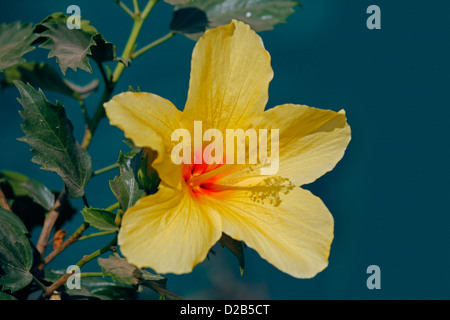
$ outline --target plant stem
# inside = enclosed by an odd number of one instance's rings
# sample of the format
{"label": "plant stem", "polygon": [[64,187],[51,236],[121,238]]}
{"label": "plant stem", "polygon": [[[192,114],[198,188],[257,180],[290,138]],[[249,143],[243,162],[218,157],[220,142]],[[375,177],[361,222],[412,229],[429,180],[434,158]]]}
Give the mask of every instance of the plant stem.
{"label": "plant stem", "polygon": [[[118,62],[110,80],[108,79],[101,65],[99,67],[105,82],[105,87],[101,98],[98,104],[94,115],[87,124],[81,147],[85,149],[88,149],[92,141],[93,136],[101,120],[105,116],[105,112],[103,104],[109,100],[122,73],[125,67],[122,62]],[[129,59],[135,47],[138,36],[144,22],[158,0],[149,0],[143,11],[139,12],[138,4],[137,0],[134,0],[135,12],[133,15],[133,25],[131,33],[122,55],[122,59]],[[63,199],[57,201],[54,207],[47,216],[44,222],[44,227],[41,233],[37,246],[39,252],[43,254],[48,241],[48,237],[59,214],[58,210]],[[85,222],[65,241],[56,249],[47,256],[44,261],[39,267],[41,270],[60,253],[77,240],[81,235],[90,225]],[[65,196],[65,189],[61,192],[60,197]],[[89,119],[86,111],[84,119]],[[123,9],[127,6],[121,5]],[[85,108],[83,104],[81,108]],[[119,0],[119,5],[122,3]]]}
{"label": "plant stem", "polygon": [[104,232],[100,232],[91,234],[78,238],[78,241],[80,241],[96,237],[106,235],[113,234],[117,232],[118,231],[102,231]]}
{"label": "plant stem", "polygon": [[112,0],[115,2],[132,18],[134,18],[134,13],[120,0]]}
{"label": "plant stem", "polygon": [[119,209],[115,218],[115,222],[118,227],[120,228],[122,219],[124,212],[121,208],[120,211]]}
{"label": "plant stem", "polygon": [[80,273],[79,276],[82,277],[112,277],[112,275],[108,273],[104,274],[101,272],[86,272],[84,273]]}
{"label": "plant stem", "polygon": [[102,254],[107,252],[111,250],[111,247],[115,245],[117,242],[117,237],[115,237],[112,241],[103,247],[95,251],[89,255],[83,257],[76,265],[77,266],[80,268],[84,266],[84,265]]}
{"label": "plant stem", "polygon": [[[121,57],[122,59],[126,59],[130,58],[133,50],[136,44],[137,38],[146,19],[148,15],[158,0],[150,0],[147,4],[143,12],[138,15],[136,15],[131,33],[125,48]],[[112,82],[117,83],[125,67],[124,63],[118,63],[112,77]]]}
{"label": "plant stem", "polygon": [[105,87],[101,100],[100,100],[95,113],[93,117],[90,122],[86,128],[85,132],[81,146],[82,148],[86,149],[90,146],[92,139],[94,133],[97,128],[100,121],[105,115],[103,104],[109,100],[114,89],[114,86],[107,84]]}
{"label": "plant stem", "polygon": [[[109,100],[113,92],[118,81],[124,70],[125,66],[122,62],[118,62],[114,71],[111,79],[106,82],[104,91],[95,113],[89,125],[86,129],[81,146],[86,149],[90,146],[94,132],[95,132],[101,119],[105,117],[105,112],[103,104]],[[124,50],[122,54],[121,58],[125,60],[130,58],[136,44],[137,38],[141,30],[142,26],[148,15],[158,0],[149,0],[143,12],[135,15],[132,30]]]}
{"label": "plant stem", "polygon": [[85,230],[89,227],[89,223],[84,222],[71,236],[58,247],[47,256],[44,261],[39,267],[41,271],[45,266],[47,264],[51,261],[64,250],[78,239]]}
{"label": "plant stem", "polygon": [[82,197],[83,202],[86,208],[89,208],[90,206],[87,199],[86,195],[85,193]]}
{"label": "plant stem", "polygon": [[33,275],[33,279],[40,288],[42,290],[45,292],[47,289],[47,287],[37,278]]}
{"label": "plant stem", "polygon": [[64,284],[73,273],[67,273],[62,276],[54,283],[51,286],[47,287],[42,296],[44,298],[51,296],[54,291]]}
{"label": "plant stem", "polygon": [[81,110],[85,123],[86,127],[88,125],[90,121],[91,121],[89,116],[87,110],[84,99],[80,99],[79,102]]}
{"label": "plant stem", "polygon": [[140,12],[138,2],[138,0],[133,0],[134,10],[136,14],[139,14]]}
{"label": "plant stem", "polygon": [[43,227],[38,241],[36,247],[41,255],[43,255],[46,247],[48,243],[48,240],[54,225],[59,215],[62,205],[65,201],[67,197],[66,188],[63,188],[56,201],[53,207],[50,211],[45,218]]}
{"label": "plant stem", "polygon": [[109,81],[110,82],[106,73],[105,69],[102,64],[103,63],[97,62],[98,67],[101,73],[103,79],[105,83],[105,85],[108,85]]}
{"label": "plant stem", "polygon": [[6,210],[12,212],[12,210],[8,202],[6,197],[3,192],[1,188],[0,189],[0,207],[1,207]]}
{"label": "plant stem", "polygon": [[103,168],[97,170],[92,173],[92,177],[97,176],[104,173],[109,171],[114,170],[114,169],[119,167],[119,165],[120,164],[117,163],[113,164]]}
{"label": "plant stem", "polygon": [[[80,268],[90,261],[94,259],[102,254],[111,250],[111,247],[115,245],[117,241],[117,237],[115,237],[112,241],[103,247],[97,250],[91,254],[87,256],[85,256],[75,265]],[[53,292],[54,291],[64,284],[73,273],[66,273],[58,279],[58,280],[45,290],[42,296],[44,298],[51,296]]]}
{"label": "plant stem", "polygon": [[132,54],[131,58],[134,59],[138,57],[149,50],[164,42],[173,37],[176,33],[175,34],[172,30],[171,32],[149,44],[136,51]]}
{"label": "plant stem", "polygon": [[111,211],[112,211],[119,208],[120,207],[120,203],[118,201],[116,204],[112,205],[104,210]]}

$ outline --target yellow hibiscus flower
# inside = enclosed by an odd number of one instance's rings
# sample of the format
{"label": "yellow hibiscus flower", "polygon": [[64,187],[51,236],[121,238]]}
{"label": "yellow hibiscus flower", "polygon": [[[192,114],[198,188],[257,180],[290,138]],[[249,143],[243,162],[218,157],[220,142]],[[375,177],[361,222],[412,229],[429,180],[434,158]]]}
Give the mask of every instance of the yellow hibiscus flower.
{"label": "yellow hibiscus flower", "polygon": [[[268,98],[268,86],[273,77],[269,54],[265,49],[261,38],[244,23],[234,20],[228,25],[209,30],[198,41],[193,51],[188,98],[183,112],[179,111],[171,102],[154,94],[126,92],[118,95],[104,105],[111,124],[120,128],[139,147],[155,150],[157,155],[152,164],[161,179],[158,191],[141,199],[124,214],[118,240],[122,252],[128,261],[138,267],[149,267],[159,273],[187,273],[205,259],[210,249],[224,233],[237,240],[241,240],[280,270],[298,278],[311,278],[327,266],[334,226],[332,215],[320,199],[299,186],[310,183],[332,169],[342,157],[350,140],[350,128],[347,123],[344,111],[336,112],[299,105],[287,104],[264,111]],[[176,142],[172,141],[171,136],[176,129],[183,128],[193,132],[194,121],[201,121],[204,129],[213,128],[223,131],[227,129],[279,129],[279,170],[275,176],[262,175],[258,169],[262,164],[221,164],[217,165],[195,164],[175,164],[171,159],[171,152]]]}

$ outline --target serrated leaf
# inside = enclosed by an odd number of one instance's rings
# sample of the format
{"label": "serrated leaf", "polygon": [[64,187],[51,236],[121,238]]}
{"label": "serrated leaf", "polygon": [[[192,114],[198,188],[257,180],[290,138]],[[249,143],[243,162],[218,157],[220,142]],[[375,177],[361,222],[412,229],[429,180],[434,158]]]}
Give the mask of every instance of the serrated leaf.
{"label": "serrated leaf", "polygon": [[60,66],[62,73],[65,74],[67,69],[71,68],[76,71],[79,68],[91,73],[92,69],[89,63],[88,56],[92,56],[92,58],[98,62],[114,60],[116,48],[110,43],[105,41],[102,35],[98,33],[96,29],[89,25],[89,21],[81,20],[81,29],[69,29],[66,24],[68,17],[62,13],[55,13],[45,19],[33,30],[40,36],[39,42],[46,41],[40,47],[50,50],[49,58],[55,57]]}
{"label": "serrated leaf", "polygon": [[[182,9],[195,7],[205,13],[209,22],[208,28],[214,28],[221,25],[226,25],[230,23],[232,19],[240,20],[250,25],[253,30],[257,32],[273,29],[273,26],[280,23],[285,23],[286,18],[294,12],[294,7],[299,5],[298,1],[294,0],[196,0],[194,2],[176,7],[175,12]],[[202,32],[186,35],[192,39],[197,40],[202,34]],[[191,22],[197,23],[195,20]],[[179,17],[181,20],[183,17]]]}
{"label": "serrated leaf", "polygon": [[41,165],[42,169],[55,172],[62,178],[68,189],[70,196],[74,198],[80,197],[84,195],[84,188],[89,181],[92,171],[92,164],[90,156],[88,152],[80,146],[73,136],[73,126],[67,118],[64,107],[58,102],[54,105],[48,101],[41,90],[35,91],[31,85],[27,85],[17,80],[15,84],[21,95],[21,99],[18,99],[24,109],[20,114],[24,121],[22,128],[25,134],[25,137],[18,139],[29,144],[33,149],[31,150],[34,155],[32,161]]}
{"label": "serrated leaf", "polygon": [[110,181],[110,187],[120,204],[123,211],[125,211],[134,204],[143,196],[144,192],[141,188],[136,178],[136,175],[139,168],[140,154],[136,154],[135,152],[131,152],[125,155],[121,151],[117,162],[120,167],[120,176],[116,176],[113,180]]}
{"label": "serrated leaf", "polygon": [[23,223],[14,213],[0,208],[0,285],[3,291],[8,290],[14,292],[23,288],[29,284],[32,280],[32,274],[28,271],[32,268],[33,256],[32,248],[26,235],[27,231]]}
{"label": "serrated leaf", "polygon": [[227,248],[235,255],[238,260],[241,276],[243,273],[245,264],[244,253],[244,246],[242,241],[239,241],[232,238],[224,233],[223,233],[221,238],[219,241],[222,246]]}
{"label": "serrated leaf", "polygon": [[0,24],[0,72],[11,66],[25,62],[25,59],[21,56],[35,49],[31,45],[37,36],[33,34],[33,23],[27,23],[23,24],[18,21],[8,24]]}
{"label": "serrated leaf", "polygon": [[10,171],[0,171],[0,182],[3,181],[9,184],[13,190],[15,196],[27,196],[31,198],[36,203],[43,207],[49,211],[53,206],[55,202],[55,196],[46,186],[39,182],[26,176],[16,172]]}
{"label": "serrated leaf", "polygon": [[31,62],[16,65],[8,68],[4,71],[4,77],[0,84],[3,87],[14,86],[14,81],[18,80],[36,87],[38,87],[44,90],[51,90],[79,100],[86,97],[96,91],[99,83],[97,79],[85,86],[79,86],[74,84],[67,80],[62,78],[59,73],[50,65],[45,63]]}
{"label": "serrated leaf", "polygon": [[113,212],[101,209],[88,208],[84,208],[82,211],[83,216],[86,222],[95,227],[101,230],[113,231],[119,229],[115,223],[115,218],[116,216]]}
{"label": "serrated leaf", "polygon": [[151,273],[146,270],[140,269],[128,263],[125,259],[115,256],[111,256],[107,258],[99,258],[98,261],[99,265],[102,267],[104,275],[111,275],[114,280],[125,284],[134,285],[142,284],[147,281],[155,282],[165,288],[167,279],[159,275]]}

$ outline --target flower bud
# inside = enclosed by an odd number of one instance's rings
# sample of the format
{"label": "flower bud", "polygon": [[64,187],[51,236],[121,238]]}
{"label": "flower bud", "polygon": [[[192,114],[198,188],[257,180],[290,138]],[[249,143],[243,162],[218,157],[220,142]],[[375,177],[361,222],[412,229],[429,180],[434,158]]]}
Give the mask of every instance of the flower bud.
{"label": "flower bud", "polygon": [[153,161],[157,158],[157,152],[148,148],[144,148],[142,154],[141,159],[140,166],[137,177],[139,182],[144,189],[147,194],[151,194],[156,193],[158,186],[160,182],[160,179],[156,170],[152,166]]}

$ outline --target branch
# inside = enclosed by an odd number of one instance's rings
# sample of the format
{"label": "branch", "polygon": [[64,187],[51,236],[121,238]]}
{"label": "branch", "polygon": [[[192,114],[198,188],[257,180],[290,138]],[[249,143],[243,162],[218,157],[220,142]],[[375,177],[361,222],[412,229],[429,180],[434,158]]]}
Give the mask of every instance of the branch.
{"label": "branch", "polygon": [[[87,256],[85,256],[75,265],[80,268],[90,261],[94,259],[102,254],[111,250],[111,247],[115,245],[117,242],[117,237],[115,237],[112,241],[103,247],[98,250]],[[67,273],[62,276],[54,283],[46,289],[46,290],[41,297],[46,298],[52,295],[52,293],[60,287],[65,284],[68,279],[75,271],[71,272],[73,273]]]}
{"label": "branch", "polygon": [[12,212],[12,210],[7,200],[7,199],[2,190],[0,186],[0,206],[4,209]]}
{"label": "branch", "polygon": [[46,215],[41,233],[36,247],[39,253],[42,255],[44,254],[46,246],[48,245],[48,240],[53,228],[56,221],[59,216],[62,205],[66,200],[67,196],[66,192],[66,188],[64,187],[57,199],[53,207],[50,212]]}
{"label": "branch", "polygon": [[85,222],[65,241],[45,258],[43,263],[38,267],[41,271],[45,266],[47,264],[51,261],[58,255],[73,243],[78,240],[81,235],[89,226],[89,224]]}
{"label": "branch", "polygon": [[91,177],[93,177],[109,171],[114,170],[114,169],[119,167],[119,164],[117,163],[115,163],[113,164],[101,169],[99,169],[93,172]]}
{"label": "branch", "polygon": [[139,14],[140,12],[139,6],[138,4],[138,0],[133,0],[133,4],[135,12],[135,13]]}
{"label": "branch", "polygon": [[53,293],[56,290],[61,286],[65,284],[68,279],[75,271],[75,270],[71,273],[67,273],[62,276],[55,282],[50,286],[46,288],[46,289],[42,296],[44,298],[50,297]]}
{"label": "branch", "polygon": [[115,2],[132,18],[134,19],[134,13],[120,0],[112,0]]}
{"label": "branch", "polygon": [[[116,85],[124,70],[125,66],[122,62],[118,62],[114,71],[111,79],[106,79],[108,80],[105,84],[103,95],[89,124],[86,128],[81,146],[83,148],[87,150],[91,143],[93,135],[97,128],[99,123],[105,116],[105,112],[103,104],[110,99]],[[149,0],[142,13],[135,14],[133,26],[126,45],[122,54],[121,58],[125,60],[130,57],[135,47],[137,39],[143,24],[151,11],[158,0]]]}
{"label": "branch", "polygon": [[149,288],[158,294],[162,297],[172,300],[184,300],[184,298],[180,296],[179,296],[172,292],[164,288],[157,283],[153,281],[148,281],[141,284]]}
{"label": "branch", "polygon": [[149,44],[143,47],[137,51],[131,54],[131,59],[134,59],[138,57],[149,50],[164,42],[173,37],[176,33],[175,34],[172,30],[171,32]]}

